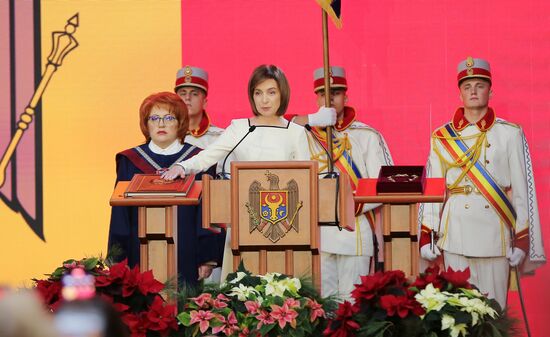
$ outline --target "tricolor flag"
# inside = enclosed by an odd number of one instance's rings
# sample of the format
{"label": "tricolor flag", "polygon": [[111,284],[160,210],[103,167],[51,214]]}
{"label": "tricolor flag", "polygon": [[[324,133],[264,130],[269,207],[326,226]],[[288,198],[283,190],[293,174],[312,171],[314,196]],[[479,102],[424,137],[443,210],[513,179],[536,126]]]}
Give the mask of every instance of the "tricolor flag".
{"label": "tricolor flag", "polygon": [[316,1],[327,13],[337,28],[340,29],[342,28],[341,15],[341,1],[339,0],[316,0]]}

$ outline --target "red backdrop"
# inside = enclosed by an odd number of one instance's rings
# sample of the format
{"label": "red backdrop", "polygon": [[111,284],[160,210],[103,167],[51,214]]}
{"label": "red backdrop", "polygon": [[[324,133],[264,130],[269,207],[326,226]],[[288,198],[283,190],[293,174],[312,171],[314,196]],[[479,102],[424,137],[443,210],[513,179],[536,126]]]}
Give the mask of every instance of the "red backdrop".
{"label": "red backdrop", "polygon": [[[550,144],[547,140],[550,136],[550,29],[547,23],[550,15],[550,2],[543,0],[498,0],[471,2],[434,0],[428,1],[400,1],[350,0],[342,2],[343,30],[330,29],[330,55],[332,64],[344,66],[348,72],[349,102],[359,112],[359,119],[381,131],[386,138],[396,164],[424,164],[428,155],[430,131],[448,121],[459,104],[456,76],[456,64],[468,56],[490,59],[494,79],[492,104],[498,116],[523,126],[531,148],[545,242],[549,246],[550,197],[547,192],[550,186]],[[248,78],[253,68],[262,63],[272,63],[282,68],[289,79],[292,90],[289,113],[308,113],[316,110],[315,98],[312,92],[312,71],[322,65],[321,11],[314,1],[279,0],[231,1],[204,0],[200,1],[182,0],[182,64],[196,65],[208,70],[210,77],[209,111],[215,124],[224,128],[232,118],[250,116],[246,90]],[[545,287],[550,280],[550,267],[542,267],[535,278],[524,278],[523,285],[534,336],[543,336],[543,326],[550,318],[550,292]],[[511,307],[519,314],[517,294],[511,293]]]}

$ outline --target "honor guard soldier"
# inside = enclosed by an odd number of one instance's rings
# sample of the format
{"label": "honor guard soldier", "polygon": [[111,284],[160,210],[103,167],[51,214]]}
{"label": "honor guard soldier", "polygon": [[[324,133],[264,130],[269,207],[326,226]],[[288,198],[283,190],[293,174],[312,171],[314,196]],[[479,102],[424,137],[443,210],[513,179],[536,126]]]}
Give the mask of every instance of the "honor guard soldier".
{"label": "honor guard soldier", "polygon": [[496,299],[503,308],[506,304],[510,266],[520,266],[522,271],[532,271],[533,267],[545,261],[531,161],[525,136],[520,126],[496,117],[495,111],[488,105],[491,95],[492,77],[489,64],[486,60],[469,57],[458,65],[458,85],[463,106],[457,109],[451,121],[433,132],[431,138],[431,149],[426,169],[428,177],[444,177],[447,185],[447,201],[442,204],[422,204],[419,211],[421,225],[420,250],[422,258],[432,261],[443,252],[445,267],[460,271],[470,267],[470,282],[491,298]]}
{"label": "honor guard soldier", "polygon": [[177,72],[174,92],[180,96],[187,106],[189,115],[189,130],[185,141],[200,148],[204,149],[216,140],[223,131],[223,129],[212,125],[209,116],[205,111],[208,101],[208,75],[206,71],[200,68],[186,65]]}
{"label": "honor guard soldier", "polygon": [[[330,82],[331,108],[325,108],[324,68],[320,68],[314,71],[314,91],[319,109],[318,113],[305,116],[295,116],[294,121],[298,123],[303,123],[323,114],[325,121],[317,125],[334,125],[332,142],[334,169],[340,173],[347,175],[354,191],[360,178],[377,178],[382,165],[393,165],[392,158],[382,135],[375,129],[357,120],[356,112],[353,107],[347,105],[347,81],[344,68],[332,65]],[[360,283],[360,276],[369,274],[371,259],[374,255],[374,214],[372,210],[379,204],[356,204],[355,232],[340,230],[335,226],[321,226],[321,260],[322,290],[323,296],[336,295],[344,299],[350,299],[350,294],[356,283]],[[311,159],[319,162],[319,172],[328,172],[327,152],[328,144],[325,130],[319,127],[305,127],[310,130],[308,137]],[[330,122],[330,109],[335,113],[335,119]]]}
{"label": "honor guard soldier", "polygon": [[[202,68],[186,65],[177,72],[174,91],[183,100],[187,107],[189,118],[189,129],[184,141],[205,150],[211,144],[223,133],[224,129],[215,126],[211,124],[210,118],[205,109],[208,102],[208,73]],[[207,280],[212,282],[219,283],[220,268],[214,270],[213,275]],[[222,172],[221,163],[218,163],[216,173]]]}

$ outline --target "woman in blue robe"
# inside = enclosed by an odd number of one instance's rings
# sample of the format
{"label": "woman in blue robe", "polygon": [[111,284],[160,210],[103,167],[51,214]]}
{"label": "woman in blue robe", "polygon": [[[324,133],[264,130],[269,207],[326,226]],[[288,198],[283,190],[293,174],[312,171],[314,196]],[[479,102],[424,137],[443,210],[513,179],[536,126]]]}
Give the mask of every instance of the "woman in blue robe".
{"label": "woman in blue robe", "polygon": [[[177,94],[166,92],[151,95],[145,99],[140,108],[140,128],[146,139],[145,144],[121,152],[116,155],[117,181],[130,181],[135,174],[140,173],[149,174],[163,172],[176,163],[191,158],[202,150],[190,144],[183,142],[188,126],[187,108]],[[221,265],[225,235],[211,232],[202,228],[201,206],[178,206],[177,214],[178,234],[177,238],[178,254],[178,265],[179,281],[191,286],[197,285],[198,281],[208,276],[214,265]],[[138,213],[136,207],[116,206],[112,208],[109,235],[109,252],[121,252],[111,257],[116,261],[127,259],[130,267],[139,265]],[[207,173],[214,175],[216,169],[212,167]],[[200,174],[195,178],[200,181]]]}

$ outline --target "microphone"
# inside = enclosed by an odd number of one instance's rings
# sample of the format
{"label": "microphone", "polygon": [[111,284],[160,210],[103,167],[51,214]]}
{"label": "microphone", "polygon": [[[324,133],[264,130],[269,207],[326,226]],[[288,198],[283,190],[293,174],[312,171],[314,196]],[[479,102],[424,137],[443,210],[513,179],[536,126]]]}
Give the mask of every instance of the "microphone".
{"label": "microphone", "polygon": [[251,125],[253,126],[250,126],[248,131],[239,141],[227,154],[224,159],[222,166],[222,173],[221,171],[219,175],[218,173],[218,178],[222,180],[226,180],[229,179],[228,175],[225,170],[225,165],[228,158],[231,154],[240,144],[248,135],[254,131],[257,127],[256,125]]}
{"label": "microphone", "polygon": [[[306,130],[312,134],[312,137],[325,152],[327,157],[327,160],[332,160],[327,149],[323,145],[312,131],[312,127],[308,124],[305,124],[304,127]],[[327,175],[323,178],[334,178],[338,176],[336,173],[337,172],[331,171],[333,172],[327,172]]]}

